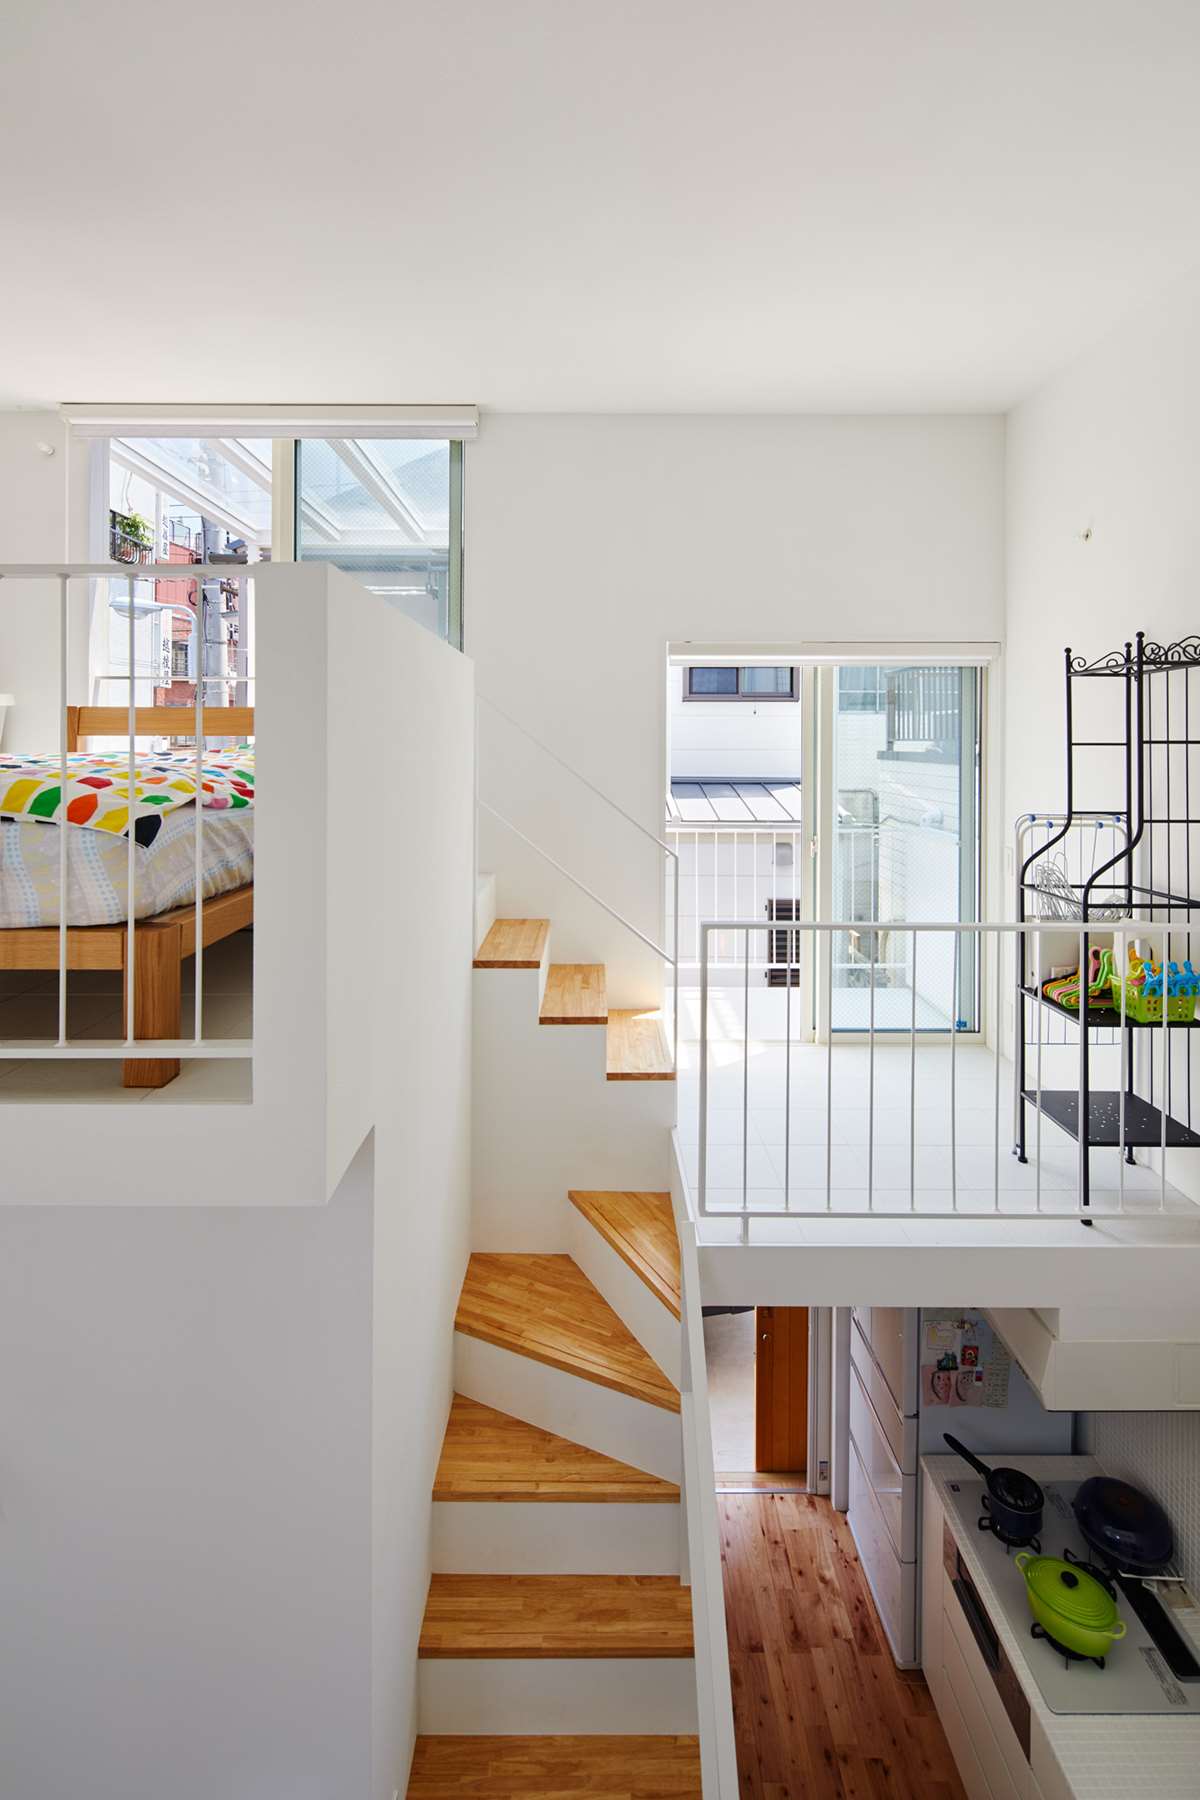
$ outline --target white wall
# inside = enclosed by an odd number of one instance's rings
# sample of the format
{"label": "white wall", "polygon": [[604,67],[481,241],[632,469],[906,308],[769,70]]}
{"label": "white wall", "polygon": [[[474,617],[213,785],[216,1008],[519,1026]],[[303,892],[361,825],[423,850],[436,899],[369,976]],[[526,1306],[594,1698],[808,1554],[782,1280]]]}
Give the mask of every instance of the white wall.
{"label": "white wall", "polygon": [[285,1794],[307,1800],[369,1793],[370,1153],[365,1153],[327,1209],[2,1207],[0,1220],[0,1634],[0,1792],[27,1800],[160,1800]]}
{"label": "white wall", "polygon": [[[86,451],[70,450],[64,423],[54,413],[0,412],[0,564],[56,560],[67,555],[68,504],[85,504]],[[5,749],[44,751],[56,748],[59,740],[57,705],[59,665],[59,618],[57,590],[44,583],[0,582],[0,691],[14,693],[15,704],[6,721]],[[73,651],[70,678],[72,700],[83,700],[87,665],[87,601],[85,583],[72,585],[69,638]]]}
{"label": "white wall", "polygon": [[[1064,647],[1092,658],[1122,646],[1140,628],[1164,644],[1200,630],[1196,494],[1200,471],[1200,277],[1198,273],[1134,316],[1009,415],[1007,436],[1008,716],[1004,819],[1009,843],[1013,818],[1025,811],[1061,810],[1065,799]],[[1080,758],[1079,806],[1120,806],[1124,792],[1119,767],[1110,765],[1088,786],[1085,759]],[[1193,1152],[1168,1156],[1168,1178],[1196,1194],[1200,1188]],[[1090,683],[1084,702],[1114,695],[1119,684]],[[1177,1040],[1172,1045],[1178,1082],[1185,1050]],[[1087,736],[1112,736],[1111,717]]]}
{"label": "white wall", "polygon": [[[669,640],[795,646],[827,640],[997,640],[1003,619],[1003,422],[996,418],[757,418],[486,415],[467,463],[466,631],[480,686],[655,832],[660,828],[666,772],[664,657]],[[481,791],[510,806],[512,819],[651,933],[659,927],[658,863],[627,825],[609,825],[598,803],[533,764],[536,786],[509,772],[510,744],[498,727],[482,736]],[[497,868],[500,912],[552,912],[555,956],[610,961],[614,1002],[652,998],[658,973],[653,959],[631,954],[626,935],[499,830],[481,834],[482,866]]]}
{"label": "white wall", "polygon": [[451,1395],[452,1320],[467,1255],[470,1191],[473,672],[467,660],[334,570],[272,566],[261,576],[255,1093],[252,1106],[157,1106],[131,1139],[127,1108],[10,1107],[0,1203],[0,1694],[0,1794],[51,1800],[71,1791],[123,1800],[293,1794],[301,1800],[386,1800],[404,1788],[415,1723],[415,1650],[428,1579],[431,1487]]}

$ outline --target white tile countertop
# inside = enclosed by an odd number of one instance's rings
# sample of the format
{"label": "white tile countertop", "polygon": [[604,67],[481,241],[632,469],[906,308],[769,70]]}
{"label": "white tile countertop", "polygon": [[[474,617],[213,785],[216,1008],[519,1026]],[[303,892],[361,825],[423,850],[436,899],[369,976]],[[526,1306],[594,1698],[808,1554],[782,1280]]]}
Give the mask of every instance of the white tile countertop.
{"label": "white tile countertop", "polygon": [[[1058,1715],[1047,1708],[1026,1656],[1026,1643],[1013,1633],[977,1552],[976,1535],[962,1528],[946,1484],[963,1478],[963,1463],[950,1454],[922,1457],[922,1467],[928,1474],[968,1570],[988,1607],[989,1615],[1031,1705],[1035,1732],[1047,1745],[1074,1800],[1197,1800],[1200,1795],[1200,1715],[1181,1719],[1163,1715]],[[1020,1468],[1041,1482],[1081,1479],[1102,1469],[1094,1458],[1083,1456],[1021,1456]]]}

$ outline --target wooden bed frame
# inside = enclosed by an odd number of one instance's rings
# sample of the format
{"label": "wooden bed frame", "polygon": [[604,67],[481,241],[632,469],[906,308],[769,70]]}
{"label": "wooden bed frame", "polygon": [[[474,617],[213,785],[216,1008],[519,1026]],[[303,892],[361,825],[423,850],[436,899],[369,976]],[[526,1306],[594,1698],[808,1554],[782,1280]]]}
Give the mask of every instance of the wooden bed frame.
{"label": "wooden bed frame", "polygon": [[[178,1040],[181,1032],[181,978],[183,961],[196,953],[196,906],[193,902],[134,924],[134,1036]],[[68,928],[68,970],[127,970],[128,927],[124,924]],[[61,936],[58,927],[0,929],[0,970],[58,971]],[[202,911],[204,948],[253,923],[253,887],[252,883],[204,902]],[[128,735],[128,709],[120,707],[67,707],[67,749],[77,750],[83,737]],[[180,1073],[181,1060],[134,1058],[123,1061],[123,1086],[163,1088]],[[136,708],[136,731],[139,736],[177,735],[181,726],[194,726],[195,710],[177,707]],[[204,708],[204,731],[210,737],[250,737],[254,730],[254,708]]]}

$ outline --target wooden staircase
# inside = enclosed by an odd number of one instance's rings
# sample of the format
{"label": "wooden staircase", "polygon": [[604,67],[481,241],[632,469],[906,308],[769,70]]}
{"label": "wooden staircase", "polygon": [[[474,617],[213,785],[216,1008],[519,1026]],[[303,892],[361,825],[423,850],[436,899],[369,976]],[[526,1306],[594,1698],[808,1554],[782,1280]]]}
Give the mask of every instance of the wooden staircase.
{"label": "wooden staircase", "polygon": [[[604,964],[548,964],[539,1009],[539,1023],[548,1026],[588,1025],[606,1028],[606,1074],[609,1081],[675,1081],[675,1071],[658,1011],[608,1007]],[[545,962],[551,926],[548,920],[506,919],[493,922],[473,961],[476,970],[541,970]]]}
{"label": "wooden staircase", "polygon": [[[422,1735],[413,1764],[408,1800],[444,1800],[451,1795],[593,1796],[624,1800],[700,1795],[690,1589],[682,1584],[679,1389],[644,1342],[646,1308],[662,1315],[656,1341],[679,1336],[678,1263],[668,1196],[659,1192],[578,1192],[571,1193],[572,1211],[598,1281],[571,1255],[477,1253],[470,1258],[455,1319],[457,1387],[434,1486],[433,1574],[419,1648]],[[594,1003],[596,983],[558,983],[555,1014]]]}

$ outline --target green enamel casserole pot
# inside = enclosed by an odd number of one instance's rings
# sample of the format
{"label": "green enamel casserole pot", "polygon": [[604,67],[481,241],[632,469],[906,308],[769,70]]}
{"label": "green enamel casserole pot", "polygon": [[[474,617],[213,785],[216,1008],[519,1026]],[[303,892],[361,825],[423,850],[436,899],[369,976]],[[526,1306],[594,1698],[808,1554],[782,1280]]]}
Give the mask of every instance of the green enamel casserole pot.
{"label": "green enamel casserole pot", "polygon": [[1113,1643],[1125,1636],[1126,1626],[1117,1611],[1115,1600],[1103,1585],[1084,1569],[1058,1558],[1034,1555],[1024,1550],[1013,1559],[1024,1575],[1029,1606],[1035,1620],[1057,1643],[1083,1657],[1106,1657]]}

